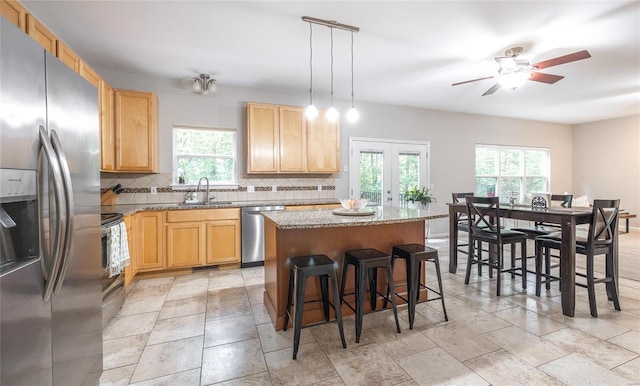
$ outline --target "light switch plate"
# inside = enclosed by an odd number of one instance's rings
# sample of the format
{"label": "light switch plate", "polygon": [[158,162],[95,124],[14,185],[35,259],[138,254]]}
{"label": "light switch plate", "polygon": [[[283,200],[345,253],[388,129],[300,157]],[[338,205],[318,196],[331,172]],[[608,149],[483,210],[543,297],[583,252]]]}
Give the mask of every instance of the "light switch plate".
{"label": "light switch plate", "polygon": [[272,192],[277,192],[277,186],[273,185],[275,186],[272,186]]}
{"label": "light switch plate", "polygon": [[317,189],[318,191],[322,191],[322,185],[317,185]]}
{"label": "light switch plate", "polygon": [[150,194],[155,195],[157,194],[157,187],[150,187]]}
{"label": "light switch plate", "polygon": [[250,193],[254,193],[255,191],[255,190],[254,186],[247,186],[247,192]]}

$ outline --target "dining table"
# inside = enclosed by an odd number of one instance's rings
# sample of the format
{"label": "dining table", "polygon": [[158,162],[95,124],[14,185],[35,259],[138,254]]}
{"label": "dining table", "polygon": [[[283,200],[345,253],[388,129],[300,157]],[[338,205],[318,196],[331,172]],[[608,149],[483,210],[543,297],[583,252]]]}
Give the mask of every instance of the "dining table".
{"label": "dining table", "polygon": [[[576,225],[591,223],[592,209],[584,206],[571,208],[559,207],[535,208],[529,205],[520,205],[500,204],[498,216],[505,218],[552,224],[556,224],[560,226],[562,241],[560,251],[560,282],[562,310],[564,315],[573,317],[575,313],[575,291],[576,259],[575,255],[576,247]],[[449,203],[449,232],[450,236],[449,255],[449,273],[456,273],[457,268],[458,236],[458,215],[467,213],[467,207],[465,203]],[[617,277],[618,257],[618,236],[616,231],[613,242],[614,254],[613,274]],[[612,292],[609,286],[613,283],[607,283],[607,293]]]}

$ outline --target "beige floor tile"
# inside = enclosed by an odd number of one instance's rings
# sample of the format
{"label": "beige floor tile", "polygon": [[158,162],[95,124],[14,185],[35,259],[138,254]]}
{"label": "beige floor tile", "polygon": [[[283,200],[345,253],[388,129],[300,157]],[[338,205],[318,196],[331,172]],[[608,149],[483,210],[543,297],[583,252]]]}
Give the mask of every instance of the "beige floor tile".
{"label": "beige floor tile", "polygon": [[160,320],[157,321],[151,333],[147,344],[150,345],[187,338],[204,335],[205,315],[203,312],[202,314],[198,314]]}
{"label": "beige floor tile", "polygon": [[103,341],[103,367],[105,370],[129,365],[137,363],[148,340],[149,334],[145,334]]}
{"label": "beige floor tile", "polygon": [[273,385],[307,385],[312,384],[337,377],[337,373],[320,346],[315,342],[300,344],[298,351],[296,360],[292,360],[293,347],[271,352],[265,354],[265,358],[271,377],[271,381]]}
{"label": "beige floor tile", "polygon": [[264,275],[260,276],[246,277],[244,277],[244,282],[245,286],[264,285]]}
{"label": "beige floor tile", "polygon": [[455,320],[457,324],[465,327],[477,333],[483,333],[506,327],[512,324],[487,312],[474,308],[468,306],[467,308],[455,308],[448,311],[449,320]]}
{"label": "beige floor tile", "polygon": [[247,292],[250,302],[252,305],[259,304],[263,304],[264,302],[264,296],[265,290],[263,285],[253,285],[255,286],[250,286],[246,287]]}
{"label": "beige floor tile", "polygon": [[483,337],[491,341],[505,350],[524,360],[534,366],[538,366],[564,356],[568,354],[568,352],[546,341],[535,335],[515,326],[511,326],[502,329],[482,334]]}
{"label": "beige floor tile", "polygon": [[[271,323],[257,325],[257,330],[261,343],[263,352],[268,353],[274,351],[281,350],[286,348],[293,347],[293,338],[294,332],[293,328],[290,328],[286,331],[276,331]],[[301,331],[300,344],[305,344],[315,342],[315,339],[310,329],[302,329]],[[337,328],[337,324],[334,324],[336,329],[336,334],[338,334]]]}
{"label": "beige floor tile", "polygon": [[527,385],[563,385],[560,382],[518,357],[504,350],[501,350],[465,361],[464,364],[492,385],[513,385],[516,379],[518,384]]}
{"label": "beige floor tile", "polygon": [[629,331],[629,329],[602,318],[595,318],[591,316],[589,311],[576,311],[574,317],[563,316],[562,313],[552,315],[551,318],[565,325],[587,333],[601,339],[605,340],[623,333]]}
{"label": "beige floor tile", "polygon": [[158,312],[150,312],[146,313],[113,317],[103,329],[103,339],[107,340],[150,333],[154,325],[158,315]]}
{"label": "beige floor tile", "polygon": [[407,373],[394,361],[390,360],[384,351],[377,344],[370,344],[352,348],[346,350],[338,351],[328,354],[329,359],[343,381],[348,385],[362,385],[366,384],[387,385],[393,385],[410,379]]}
{"label": "beige floor tile", "polygon": [[630,384],[629,380],[603,367],[584,356],[576,353],[573,353],[569,355],[539,367],[539,369],[554,377],[563,383],[570,386],[574,385],[578,386],[589,385],[621,385]]}
{"label": "beige floor tile", "polygon": [[[474,292],[458,295],[457,299],[467,303],[472,307],[477,308],[485,312],[491,313],[509,308],[517,306],[512,302],[510,298],[491,296],[487,296],[484,293],[480,294]],[[445,296],[445,302],[448,300]]]}
{"label": "beige floor tile", "polygon": [[210,274],[208,286],[209,289],[219,288],[240,287],[244,287],[244,279],[241,273],[237,269],[232,271],[223,271],[213,272]]}
{"label": "beige floor tile", "polygon": [[206,296],[198,296],[187,298],[168,301],[165,301],[159,314],[158,319],[164,319],[182,316],[193,315],[195,314],[206,313],[206,306],[207,300]]}
{"label": "beige floor tile", "polygon": [[155,287],[159,287],[163,288],[168,286],[170,287],[175,279],[175,277],[162,277],[164,278],[159,278],[147,279],[137,280],[135,284],[135,289],[137,290],[142,288]]}
{"label": "beige floor tile", "polygon": [[136,364],[127,366],[104,370],[100,378],[99,382],[100,386],[125,386],[129,385],[129,381],[136,367]]}
{"label": "beige floor tile", "polygon": [[272,384],[270,380],[270,376],[268,372],[260,373],[223,382],[212,384],[215,386],[269,386]]}
{"label": "beige floor tile", "polygon": [[160,311],[163,306],[166,297],[166,293],[161,294],[145,295],[138,292],[126,297],[126,299],[123,305],[117,314],[119,316],[130,315],[148,312]]}
{"label": "beige floor tile", "polygon": [[248,298],[240,298],[217,301],[209,302],[207,304],[207,312],[206,317],[207,321],[216,320],[247,315],[252,315],[252,310]]}
{"label": "beige floor tile", "polygon": [[636,354],[621,347],[575,329],[564,329],[544,336],[541,338],[567,351],[580,354],[599,364],[607,369],[611,369],[630,360],[636,358]]}
{"label": "beige floor tile", "polygon": [[396,359],[436,347],[437,345],[420,332],[416,330],[411,330],[407,328],[402,330],[400,334],[386,326],[377,326],[366,331],[369,340],[381,347],[390,358]]}
{"label": "beige floor tile", "polygon": [[[343,351],[341,340],[337,323],[328,323],[326,324],[322,324],[308,328],[311,332],[318,343],[322,346],[324,351],[329,354],[335,352]],[[346,343],[348,348],[358,347],[373,343],[371,336],[363,332],[359,343],[355,344],[355,324],[353,316],[343,318],[343,327]]]}
{"label": "beige floor tile", "polygon": [[227,300],[232,299],[239,298],[243,298],[247,297],[247,292],[245,287],[230,287],[228,288],[215,288],[207,290],[207,302]]}
{"label": "beige floor tile", "polygon": [[496,312],[493,315],[534,334],[539,336],[565,328],[567,327],[549,318],[541,316],[534,312],[524,309],[521,307],[516,307]]}
{"label": "beige floor tile", "polygon": [[148,346],[146,346],[131,379],[132,383],[143,381],[198,368],[201,366],[203,353],[203,336],[195,337]]}
{"label": "beige floor tile", "polygon": [[609,342],[617,345],[635,353],[640,355],[640,332],[634,331],[629,331],[627,332],[612,338],[608,339]]}
{"label": "beige floor tile", "polygon": [[190,370],[186,371],[168,375],[140,382],[130,385],[132,386],[145,386],[168,385],[200,385],[200,368]]}
{"label": "beige floor tile", "polygon": [[426,330],[422,332],[425,336],[448,352],[461,362],[499,349],[499,347],[493,343],[476,333],[454,322]]}
{"label": "beige floor tile", "polygon": [[251,308],[255,323],[258,324],[270,323],[272,322],[268,312],[267,309],[264,304],[251,304]]}
{"label": "beige floor tile", "polygon": [[536,313],[540,316],[550,316],[557,313],[562,313],[562,307],[559,301],[557,302],[547,298],[541,297],[540,298],[530,294],[517,294],[509,298],[510,301],[528,310]]}
{"label": "beige floor tile", "polygon": [[477,385],[488,385],[488,383],[481,378],[467,367],[440,347],[436,347],[428,350],[398,359],[399,364],[413,380],[417,384],[423,385],[444,384]]}
{"label": "beige floor tile", "polygon": [[197,282],[197,285],[208,285],[209,272],[197,272],[199,273],[194,273],[180,276],[176,276],[173,283],[174,286],[187,284],[190,285],[195,285]]}
{"label": "beige floor tile", "polygon": [[613,369],[613,372],[626,378],[632,381],[636,385],[640,384],[640,357],[638,357]]}
{"label": "beige floor tile", "polygon": [[207,290],[206,283],[202,280],[197,280],[192,283],[174,284],[167,295],[166,301],[188,298],[202,296],[207,294]]}
{"label": "beige floor tile", "polygon": [[243,316],[212,321],[206,323],[205,332],[204,347],[216,346],[240,341],[258,338],[258,335],[255,323],[252,314]]}
{"label": "beige floor tile", "polygon": [[624,311],[624,308],[623,311],[616,311],[604,312],[599,310],[598,314],[600,319],[604,319],[609,321],[620,326],[640,332],[640,317],[636,314]]}
{"label": "beige floor tile", "polygon": [[224,345],[211,347],[204,350],[202,362],[202,376],[201,383],[205,385],[226,381],[259,373],[266,371],[267,369],[260,343],[258,339],[253,339]]}

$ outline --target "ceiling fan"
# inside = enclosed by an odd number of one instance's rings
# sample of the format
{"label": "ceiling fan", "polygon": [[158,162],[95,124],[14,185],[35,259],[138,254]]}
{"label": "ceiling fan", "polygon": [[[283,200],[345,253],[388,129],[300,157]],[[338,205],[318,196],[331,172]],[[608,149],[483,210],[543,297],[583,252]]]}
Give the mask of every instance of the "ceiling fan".
{"label": "ceiling fan", "polygon": [[579,60],[590,58],[591,56],[589,52],[585,50],[562,56],[542,61],[531,65],[528,60],[518,59],[518,57],[523,50],[523,47],[514,47],[505,50],[505,57],[498,57],[494,58],[499,65],[498,75],[485,77],[451,84],[454,86],[498,77],[498,82],[481,95],[484,96],[494,94],[500,87],[505,87],[514,89],[522,85],[526,80],[530,80],[544,83],[553,84],[565,77],[561,76],[537,72],[538,70]]}

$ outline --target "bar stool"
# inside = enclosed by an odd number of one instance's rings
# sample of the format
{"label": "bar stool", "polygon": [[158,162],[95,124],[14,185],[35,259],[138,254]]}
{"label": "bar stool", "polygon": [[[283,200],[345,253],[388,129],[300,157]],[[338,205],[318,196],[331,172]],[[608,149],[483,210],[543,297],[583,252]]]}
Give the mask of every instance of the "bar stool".
{"label": "bar stool", "polygon": [[[317,300],[305,302],[305,295],[307,278],[314,276],[319,278],[322,297],[323,309],[326,321],[329,322],[329,306],[331,306],[335,311],[343,348],[346,348],[346,344],[340,307],[341,303],[338,294],[337,271],[336,266],[334,261],[324,255],[311,255],[307,256],[292,257],[287,261],[290,266],[290,271],[287,302],[287,308],[284,321],[283,330],[286,331],[289,322],[294,289],[295,286],[295,300],[294,331],[294,337],[293,360],[295,360],[299,346],[302,326],[304,303],[317,302]],[[332,305],[328,299],[328,282],[331,278],[334,299]]]}
{"label": "bar stool", "polygon": [[[340,293],[341,301],[355,312],[356,319],[355,323],[356,331],[356,343],[359,343],[362,330],[362,325],[364,310],[365,290],[365,285],[368,273],[369,277],[369,285],[371,310],[375,312],[377,297],[379,295],[385,299],[385,309],[386,303],[389,299],[389,293],[383,294],[377,291],[377,269],[381,268],[385,269],[387,273],[388,288],[392,293],[394,287],[393,276],[391,264],[391,257],[384,253],[375,249],[359,249],[345,252]],[[345,293],[344,293],[349,265],[353,265],[355,269],[355,309],[348,303],[344,299]],[[395,296],[395,292],[390,295],[396,326],[397,333],[401,333],[397,311]]]}
{"label": "bar stool", "polygon": [[[409,323],[411,330],[413,328],[415,317],[415,308],[417,303],[420,303],[420,287],[439,295],[438,297],[425,300],[422,302],[441,300],[445,321],[449,321],[445,306],[442,282],[438,254],[437,250],[420,244],[405,244],[401,245],[393,246],[392,250],[391,261],[392,268],[395,268],[395,258],[401,258],[406,260],[407,292],[408,300],[396,293],[396,295],[408,303]],[[423,270],[422,265],[423,262],[431,262],[435,264],[439,290],[437,291],[420,282],[420,275]]]}

